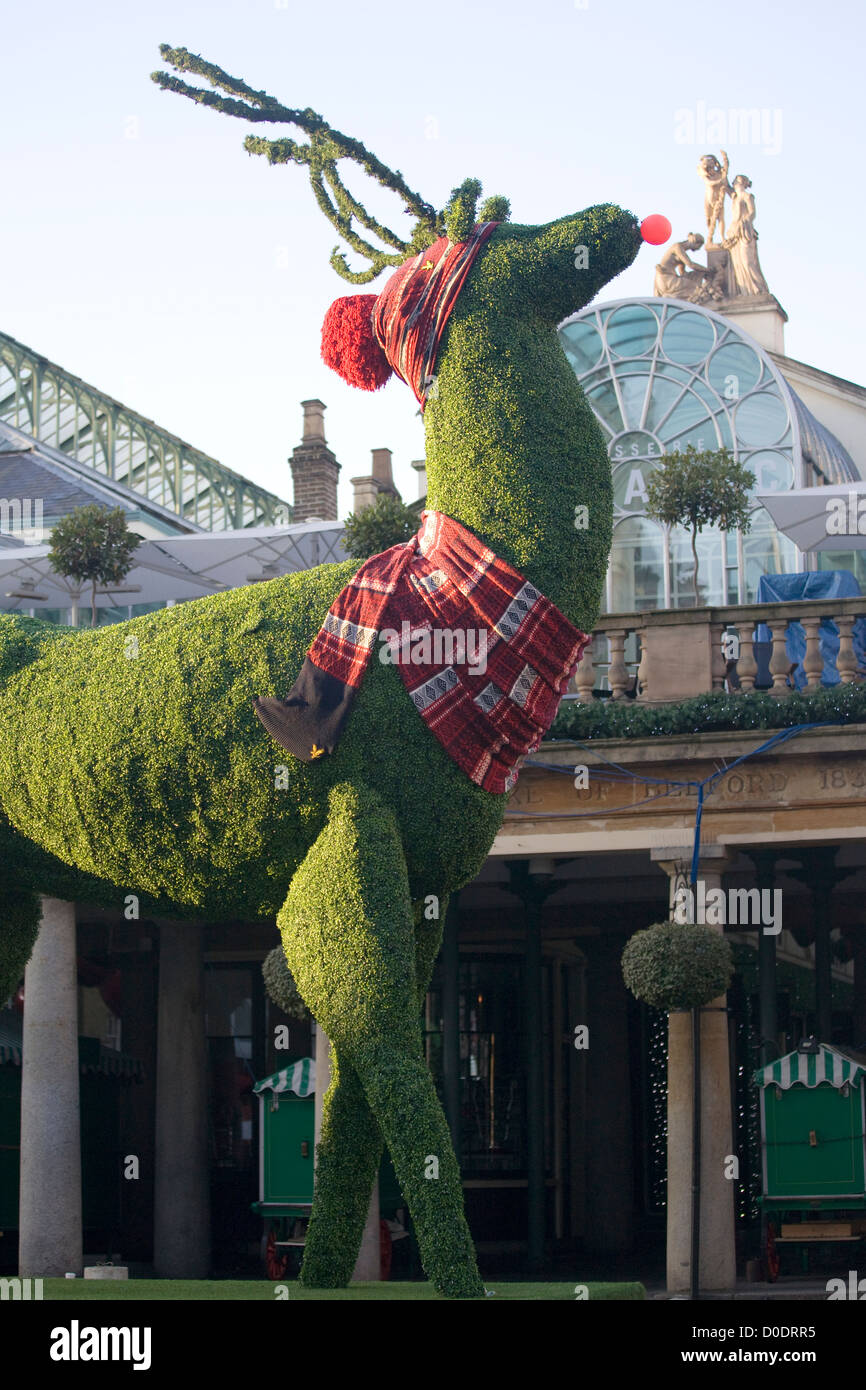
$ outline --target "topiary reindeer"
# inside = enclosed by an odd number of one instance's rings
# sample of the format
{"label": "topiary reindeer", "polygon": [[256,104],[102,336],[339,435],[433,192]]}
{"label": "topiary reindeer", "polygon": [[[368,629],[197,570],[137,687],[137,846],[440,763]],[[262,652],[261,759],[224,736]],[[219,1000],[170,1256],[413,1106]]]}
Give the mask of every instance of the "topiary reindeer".
{"label": "topiary reindeer", "polygon": [[[436,905],[476,875],[490,850],[522,758],[541,741],[596,618],[611,540],[612,489],[605,443],[556,337],[556,326],[631,263],[641,243],[636,219],[616,206],[596,206],[541,226],[511,225],[505,199],[489,199],[475,215],[481,185],[467,179],[438,212],[360,144],[330,127],[315,112],[290,110],[188,52],[161,48],[169,65],[207,78],[210,90],[155,72],[159,85],[244,120],[293,123],[309,135],[308,143],[247,137],[248,151],[307,166],[317,202],[367,268],[354,272],[336,249],[330,262],[345,279],[359,284],[397,266],[383,293],[338,300],[326,319],[323,353],[348,381],[375,390],[396,368],[422,403],[427,446],[428,506],[417,538],[365,563],[329,565],[163,610],[97,632],[67,631],[13,616],[0,617],[0,794],[9,858],[34,889],[108,898],[134,890],[161,913],[247,920],[277,916],[285,956],[304,1000],[331,1040],[334,1064],[317,1156],[316,1189],[300,1280],[309,1287],[341,1287],[351,1277],[385,1141],[412,1216],[425,1270],[442,1295],[467,1298],[483,1294],[463,1207],[459,1168],[424,1054],[419,1016],[442,934]],[[346,188],[336,166],[345,158],[401,197],[416,223],[406,241],[373,218]],[[22,908],[20,878],[5,978],[22,970],[36,917]],[[429,641],[474,629],[475,648],[441,658]]]}

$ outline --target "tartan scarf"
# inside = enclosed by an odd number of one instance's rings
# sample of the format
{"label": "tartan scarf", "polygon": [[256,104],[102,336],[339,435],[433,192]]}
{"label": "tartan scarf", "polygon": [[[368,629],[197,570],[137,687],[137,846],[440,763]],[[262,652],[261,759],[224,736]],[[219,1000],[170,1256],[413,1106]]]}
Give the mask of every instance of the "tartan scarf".
{"label": "tartan scarf", "polygon": [[467,241],[452,244],[446,236],[399,267],[389,279],[375,303],[372,322],[374,334],[394,371],[411,387],[423,410],[430,387],[439,343],[447,321],[474,261],[498,223],[490,221],[476,226]]}
{"label": "tartan scarf", "polygon": [[457,521],[437,511],[424,511],[417,536],[366,561],[335,600],[307,654],[297,681],[286,698],[257,698],[253,704],[262,723],[275,740],[305,762],[333,753],[378,638],[380,661],[398,666],[402,680],[420,716],[445,750],[474,783],[494,794],[511,791],[526,755],[536,750],[553,720],[563,692],[589,639],[531,584]]}

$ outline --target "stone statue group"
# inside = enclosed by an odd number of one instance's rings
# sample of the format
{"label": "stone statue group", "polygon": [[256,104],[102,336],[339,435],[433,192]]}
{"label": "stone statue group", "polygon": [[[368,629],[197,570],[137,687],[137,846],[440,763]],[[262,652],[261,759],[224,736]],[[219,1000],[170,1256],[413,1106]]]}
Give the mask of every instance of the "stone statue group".
{"label": "stone statue group", "polygon": [[[721,151],[721,162],[713,155],[705,155],[699,160],[698,171],[705,184],[704,208],[707,232],[706,247],[708,264],[705,268],[692,260],[690,254],[704,246],[704,235],[691,232],[685,240],[674,243],[656,267],[654,295],[683,299],[700,304],[743,296],[768,295],[769,291],[759,264],[755,226],[756,205],[749,178],[742,174],[735,177],[732,185],[728,180],[729,161],[725,151]],[[731,198],[731,219],[726,232],[725,197]],[[719,242],[714,240],[718,228]]]}

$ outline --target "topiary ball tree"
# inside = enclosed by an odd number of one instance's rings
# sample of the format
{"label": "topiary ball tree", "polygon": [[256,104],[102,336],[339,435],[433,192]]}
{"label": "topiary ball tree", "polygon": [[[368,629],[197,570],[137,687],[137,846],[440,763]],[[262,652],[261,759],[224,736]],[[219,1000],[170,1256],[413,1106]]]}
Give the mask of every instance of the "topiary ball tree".
{"label": "topiary ball tree", "polygon": [[97,584],[120,584],[134,565],[134,556],[142,538],[128,530],[126,512],[120,507],[111,508],[90,504],[75,509],[61,518],[52,530],[49,562],[55,572],[81,583],[88,582],[91,587],[91,626],[97,627]]}
{"label": "topiary ball tree", "polygon": [[273,948],[262,964],[262,973],[266,990],[272,1002],[288,1016],[301,1021],[309,1018],[309,1012],[299,992],[295,981],[287,965],[282,945]]}
{"label": "topiary ball tree", "polygon": [[395,544],[406,542],[414,536],[418,528],[419,513],[389,493],[379,497],[374,504],[348,516],[344,524],[343,544],[348,554],[355,558],[366,559],[383,551]]}
{"label": "topiary ball tree", "polygon": [[[473,244],[446,318],[436,320],[435,365],[412,385],[424,409],[431,516],[459,533],[468,552],[518,579],[523,588],[500,611],[495,659],[514,663],[506,694],[479,681],[458,736],[432,726],[395,665],[370,659],[336,746],[295,757],[265,735],[256,713],[266,701],[284,703],[359,563],[328,565],[163,610],[99,631],[22,639],[12,620],[0,617],[0,804],[14,831],[76,871],[117,886],[117,906],[129,890],[151,895],[163,912],[245,920],[277,916],[288,970],[332,1046],[332,1082],[325,1097],[314,1201],[300,1278],[307,1287],[341,1287],[351,1278],[385,1141],[412,1216],[425,1271],[442,1296],[483,1296],[447,1123],[424,1057],[420,1012],[438,950],[447,896],[478,874],[502,820],[508,791],[488,789],[458,762],[466,729],[525,722],[525,748],[554,715],[555,701],[537,725],[531,718],[538,682],[513,643],[527,612],[556,611],[557,632],[592,632],[604,580],[612,529],[612,487],[605,441],[556,337],[557,326],[632,262],[641,243],[635,216],[613,205],[598,205],[540,226],[510,225],[504,198],[486,203],[487,220],[464,245],[447,242],[472,224],[478,185],[468,179],[439,213],[363,148],[308,110],[292,111],[184,50],[162,50],[175,69],[204,75],[210,90],[159,73],[160,84],[235,116],[299,124],[310,143],[248,137],[246,149],[308,167],[317,198],[352,249],[369,256],[370,272],[353,272],[337,252],[331,262],[349,281],[364,282],[389,266],[426,273],[433,247],[448,267]],[[351,157],[367,174],[397,191],[417,223],[405,242],[369,216],[341,182],[336,164]],[[382,297],[370,296],[369,315],[354,310],[339,360],[371,352],[374,370],[348,373],[361,384],[379,381],[371,323]],[[419,537],[396,556],[421,555]],[[367,233],[386,243],[374,252]]]}
{"label": "topiary ball tree", "polygon": [[668,1012],[700,1008],[726,992],[733,974],[734,966],[730,945],[720,933],[709,926],[666,921],[635,933],[626,945],[622,958],[622,970],[626,985],[635,997],[655,1008]]}

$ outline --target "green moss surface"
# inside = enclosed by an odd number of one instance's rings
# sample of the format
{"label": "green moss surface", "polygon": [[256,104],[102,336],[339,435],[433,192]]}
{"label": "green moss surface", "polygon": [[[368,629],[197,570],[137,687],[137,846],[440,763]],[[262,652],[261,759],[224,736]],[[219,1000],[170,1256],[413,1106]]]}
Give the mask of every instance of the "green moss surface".
{"label": "green moss surface", "polygon": [[[436,1301],[442,1297],[429,1282],[357,1282],[344,1289],[310,1289],[294,1279],[277,1283],[261,1280],[161,1280],[152,1279],[98,1280],[47,1278],[43,1281],[45,1301],[261,1301],[279,1306],[282,1301]],[[489,1306],[503,1300],[562,1301],[576,1302],[575,1283],[519,1283],[494,1280],[486,1286],[496,1296],[482,1299]],[[638,1301],[647,1298],[644,1286],[637,1282],[589,1282],[580,1286],[589,1301],[612,1300]]]}
{"label": "green moss surface", "polygon": [[[330,605],[359,565],[352,560],[188,603],[94,632],[70,632],[0,616],[0,801],[14,851],[24,837],[42,853],[41,867],[64,866],[77,878],[62,891],[62,870],[42,890],[78,897],[77,887],[145,895],[165,913],[251,920],[279,915],[286,958],[304,999],[335,1045],[335,1075],[327,1094],[315,1202],[301,1278],[307,1287],[332,1287],[348,1280],[357,1254],[369,1193],[385,1139],[414,1221],[426,1272],[441,1294],[469,1298],[482,1293],[448,1129],[421,1047],[419,1008],[439,945],[441,921],[421,912],[425,899],[446,897],[478,873],[500,825],[506,799],[476,788],[441,748],[407,697],[398,670],[372,659],[336,753],[308,764],[296,761],[268,737],[253,712],[253,696],[286,695]],[[595,623],[612,533],[611,481],[604,441],[556,338],[556,326],[631,262],[640,244],[635,218],[615,207],[599,206],[538,228],[499,225],[473,268],[444,332],[426,416],[429,504],[460,520],[519,570],[586,632]],[[15,947],[6,972],[20,965],[22,940],[7,932]],[[575,247],[587,247],[588,268],[575,269]],[[578,506],[587,508],[587,526],[574,525]]]}
{"label": "green moss surface", "polygon": [[349,1281],[360,1243],[372,1185],[381,1159],[383,1138],[387,1142],[401,1190],[411,1210],[425,1271],[441,1292],[454,1297],[477,1297],[482,1290],[463,1208],[460,1176],[446,1121],[423,1051],[419,1004],[430,980],[417,975],[415,924],[403,850],[395,817],[372,788],[358,782],[332,788],[328,823],[295,876],[279,921],[287,960],[304,998],[330,1038],[335,1055],[334,1075],[325,1099],[317,1172],[317,1201],[309,1227],[301,1278],[306,1285],[336,1287]]}
{"label": "green moss surface", "polygon": [[[336,755],[307,765],[294,759],[267,736],[253,711],[253,696],[287,693],[327,609],[358,565],[348,561],[167,609],[101,630],[64,633],[0,688],[0,800],[11,825],[60,861],[117,886],[117,906],[127,892],[144,892],[166,912],[194,910],[213,919],[274,917],[285,897],[293,873],[325,822],[328,790],[337,779],[372,779],[396,816],[407,851],[414,896],[423,897],[472,878],[485,858],[505,801],[473,786],[431,735],[406,697],[397,669],[373,660]],[[455,815],[463,829],[453,842],[447,832]],[[14,620],[0,616],[0,639]]]}

